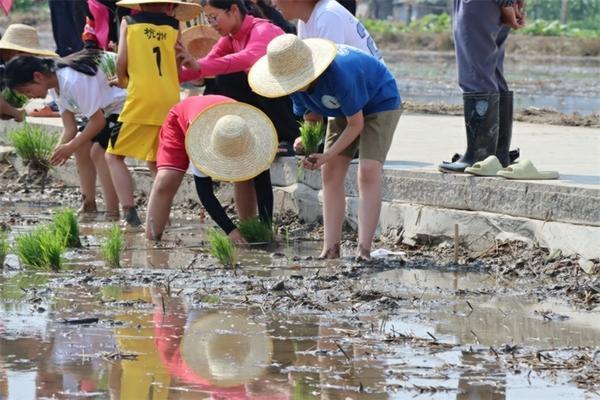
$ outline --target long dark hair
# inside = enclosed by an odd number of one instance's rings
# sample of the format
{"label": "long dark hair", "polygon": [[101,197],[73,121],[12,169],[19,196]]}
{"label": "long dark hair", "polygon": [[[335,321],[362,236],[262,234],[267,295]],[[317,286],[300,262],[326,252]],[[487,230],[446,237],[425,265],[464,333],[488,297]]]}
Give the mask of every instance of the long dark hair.
{"label": "long dark hair", "polygon": [[257,17],[264,18],[264,14],[262,12],[252,1],[248,0],[201,0],[202,6],[209,5],[216,8],[224,10],[230,10],[232,5],[236,5],[240,11],[243,18],[248,14]]}
{"label": "long dark hair", "polygon": [[44,74],[48,74],[54,72],[58,69],[68,67],[89,76],[95,76],[98,70],[98,65],[101,59],[101,51],[94,49],[86,49],[81,51],[60,59],[50,58],[46,58],[28,55],[21,55],[14,58],[6,65],[5,74],[4,78],[6,86],[12,89],[30,83],[35,79],[33,77],[35,72],[40,72]]}

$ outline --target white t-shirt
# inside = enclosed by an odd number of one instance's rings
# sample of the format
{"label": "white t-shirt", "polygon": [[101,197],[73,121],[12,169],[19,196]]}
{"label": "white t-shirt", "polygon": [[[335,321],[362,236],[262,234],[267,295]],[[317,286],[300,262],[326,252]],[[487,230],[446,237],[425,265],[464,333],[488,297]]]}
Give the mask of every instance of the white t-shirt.
{"label": "white t-shirt", "polygon": [[109,86],[107,77],[100,68],[95,76],[90,76],[79,72],[69,67],[64,67],[56,70],[57,80],[58,78],[59,93],[52,89],[49,91],[57,104],[61,115],[66,109],[77,115],[82,115],[89,118],[96,113],[98,109],[102,109],[106,117],[112,114],[119,114],[126,99],[126,90],[116,87]]}
{"label": "white t-shirt", "polygon": [[321,0],[316,3],[309,19],[305,24],[302,20],[298,20],[298,36],[300,39],[315,38],[322,38],[331,40],[336,43],[355,47],[364,51],[374,56],[379,59],[383,58],[372,38],[365,28],[363,24],[345,8],[335,0]]}

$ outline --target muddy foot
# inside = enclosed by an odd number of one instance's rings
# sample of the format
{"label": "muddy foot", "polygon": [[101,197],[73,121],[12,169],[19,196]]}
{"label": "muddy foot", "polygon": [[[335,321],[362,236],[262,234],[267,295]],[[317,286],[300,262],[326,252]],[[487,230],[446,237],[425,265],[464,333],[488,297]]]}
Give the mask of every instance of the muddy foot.
{"label": "muddy foot", "polygon": [[340,246],[341,245],[337,244],[332,247],[323,250],[321,254],[316,258],[320,260],[327,259],[336,259],[340,257]]}

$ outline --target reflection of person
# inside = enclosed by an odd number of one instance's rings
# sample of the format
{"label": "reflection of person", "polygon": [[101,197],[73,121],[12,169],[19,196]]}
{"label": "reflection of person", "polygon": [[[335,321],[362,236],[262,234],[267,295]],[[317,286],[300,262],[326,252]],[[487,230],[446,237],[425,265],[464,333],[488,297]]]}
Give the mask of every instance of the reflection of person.
{"label": "reflection of person", "polygon": [[394,77],[382,62],[374,57],[352,47],[339,45],[324,39],[307,39],[303,41],[292,35],[284,35],[273,40],[269,45],[267,54],[254,65],[249,74],[249,82],[254,91],[265,96],[275,97],[293,93],[294,109],[298,116],[311,112],[337,118],[327,131],[325,153],[311,154],[304,162],[304,167],[311,169],[322,168],[323,192],[324,246],[321,258],[338,258],[345,210],[344,180],[352,158],[358,147],[360,156],[358,171],[359,201],[358,220],[358,240],[357,257],[369,259],[371,246],[379,217],[381,205],[381,185],[383,166],[401,113],[400,96]]}
{"label": "reflection of person", "polygon": [[274,127],[268,117],[258,109],[223,96],[209,95],[198,97],[189,97],[173,107],[169,113],[161,129],[157,162],[158,172],[152,188],[148,205],[146,227],[146,236],[150,239],[159,240],[167,222],[173,198],[188,168],[190,157],[194,164],[193,169],[196,188],[200,200],[211,217],[236,244],[245,242],[239,231],[228,216],[213,192],[213,183],[211,177],[224,181],[253,183],[257,195],[259,216],[262,221],[270,223],[272,219],[273,197],[269,167],[275,154],[277,141]]}
{"label": "reflection of person", "polygon": [[125,162],[125,156],[145,161],[152,175],[156,175],[156,155],[159,129],[170,108],[180,100],[178,69],[175,52],[175,45],[179,38],[179,19],[183,21],[197,16],[200,12],[200,5],[171,0],[121,0],[117,5],[130,8],[141,9],[139,13],[125,17],[121,24],[117,64],[118,85],[127,89],[127,98],[119,119],[123,124],[118,137],[108,145],[106,157],[123,212],[124,224],[131,227],[138,227],[142,224],[138,216],[134,200],[132,177]]}
{"label": "reflection of person", "polygon": [[[99,66],[100,57],[97,51],[87,50],[61,59],[42,58],[31,56],[20,56],[12,60],[6,67],[6,81],[9,87],[31,98],[45,98],[49,91],[58,104],[64,128],[60,144],[56,147],[50,161],[54,165],[62,165],[74,153],[80,179],[80,188],[83,199],[80,211],[84,213],[96,213],[96,171],[100,178],[107,210],[107,218],[118,219],[118,202],[104,155],[110,137],[118,132],[117,118],[125,99],[125,91],[118,88],[110,87],[106,76]],[[88,122],[82,132],[78,133],[75,114],[81,114],[88,118]]]}
{"label": "reflection of person", "polygon": [[504,0],[466,1],[454,0],[453,22],[459,85],[463,92],[463,101],[467,143],[466,152],[455,162],[444,162],[438,166],[441,172],[462,172],[476,162],[481,161],[495,154],[504,168],[510,164],[509,150],[512,134],[513,96],[504,77],[503,68],[506,41],[511,28],[518,29],[524,26],[525,18],[522,8],[523,0]]}

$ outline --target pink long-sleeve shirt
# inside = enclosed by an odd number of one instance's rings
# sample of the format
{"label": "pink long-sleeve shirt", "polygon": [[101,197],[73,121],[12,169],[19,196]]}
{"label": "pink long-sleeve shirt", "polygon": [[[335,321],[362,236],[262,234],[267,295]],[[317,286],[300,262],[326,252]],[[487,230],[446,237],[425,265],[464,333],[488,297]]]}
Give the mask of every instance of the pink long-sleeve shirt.
{"label": "pink long-sleeve shirt", "polygon": [[180,82],[185,82],[209,76],[221,75],[243,71],[247,73],[256,61],[266,54],[267,50],[267,46],[272,39],[280,35],[284,34],[283,30],[269,21],[248,15],[246,15],[238,32],[221,37],[206,57],[199,60],[200,68],[198,72],[183,68],[180,77]]}

